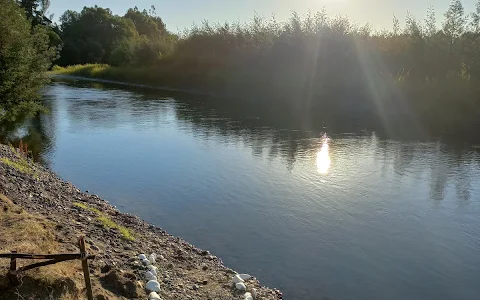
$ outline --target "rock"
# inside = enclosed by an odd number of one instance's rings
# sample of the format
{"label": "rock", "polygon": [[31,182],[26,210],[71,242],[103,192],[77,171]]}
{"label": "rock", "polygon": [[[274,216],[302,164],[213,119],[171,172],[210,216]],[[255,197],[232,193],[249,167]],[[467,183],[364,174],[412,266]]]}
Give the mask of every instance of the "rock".
{"label": "rock", "polygon": [[154,275],[151,271],[147,271],[146,273],[145,271],[145,279],[148,281],[152,280],[157,281],[157,278],[155,273]]}
{"label": "rock", "polygon": [[202,265],[202,270],[206,271],[207,269],[208,271],[208,266],[205,264]]}
{"label": "rock", "polygon": [[167,268],[172,269],[174,268],[174,264],[173,263],[169,263],[167,266]]}
{"label": "rock", "polygon": [[151,292],[148,297],[149,300],[161,300],[160,296],[155,292]]}
{"label": "rock", "polygon": [[203,285],[207,285],[208,284],[208,280],[203,280],[202,283]]}
{"label": "rock", "polygon": [[147,282],[146,286],[145,286],[147,290],[155,292],[160,292],[160,284],[155,280],[151,280]]}
{"label": "rock", "polygon": [[140,254],[139,256],[138,254],[138,259],[142,261],[142,260],[146,259],[146,255],[144,254]]}
{"label": "rock", "polygon": [[148,265],[147,268],[153,275],[157,276],[157,272],[158,268],[157,267],[152,265]]}
{"label": "rock", "polygon": [[243,282],[239,282],[238,284],[237,282],[235,286],[237,290],[241,290],[242,291],[246,290],[246,286]]}
{"label": "rock", "polygon": [[148,259],[152,264],[155,264],[156,262],[156,254],[152,253],[152,255],[151,253]]}
{"label": "rock", "polygon": [[244,281],[239,275],[235,275],[232,279],[233,283],[237,284],[238,283],[243,283]]}
{"label": "rock", "polygon": [[194,290],[198,290],[199,288],[199,286],[195,284],[195,285],[192,286],[193,291]]}
{"label": "rock", "polygon": [[248,274],[238,274],[237,277],[238,275],[241,279],[246,280],[250,280],[248,279],[252,278],[252,276]]}
{"label": "rock", "polygon": [[143,259],[142,262],[145,266],[151,265],[152,263],[147,259]]}
{"label": "rock", "polygon": [[250,292],[246,292],[244,295],[244,299],[247,300],[253,300],[253,297],[251,293]]}

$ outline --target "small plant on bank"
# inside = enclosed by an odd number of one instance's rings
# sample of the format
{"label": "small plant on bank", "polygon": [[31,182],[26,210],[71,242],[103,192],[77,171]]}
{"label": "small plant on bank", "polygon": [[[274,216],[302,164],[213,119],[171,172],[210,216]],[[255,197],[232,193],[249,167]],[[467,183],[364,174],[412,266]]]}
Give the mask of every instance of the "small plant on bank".
{"label": "small plant on bank", "polygon": [[20,140],[18,149],[19,149],[20,154],[22,154],[26,157],[28,157],[28,145],[27,143],[23,143],[23,142],[24,141]]}

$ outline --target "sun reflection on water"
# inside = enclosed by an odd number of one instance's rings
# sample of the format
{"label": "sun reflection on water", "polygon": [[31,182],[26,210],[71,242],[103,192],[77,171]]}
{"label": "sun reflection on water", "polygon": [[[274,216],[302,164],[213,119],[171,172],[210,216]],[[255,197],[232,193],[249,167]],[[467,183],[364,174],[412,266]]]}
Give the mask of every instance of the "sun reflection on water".
{"label": "sun reflection on water", "polygon": [[317,152],[316,165],[317,163],[317,169],[320,174],[327,174],[331,164],[331,160],[329,154],[329,146],[328,141],[329,143],[329,139],[325,134],[322,138],[322,144],[321,148],[319,152]]}

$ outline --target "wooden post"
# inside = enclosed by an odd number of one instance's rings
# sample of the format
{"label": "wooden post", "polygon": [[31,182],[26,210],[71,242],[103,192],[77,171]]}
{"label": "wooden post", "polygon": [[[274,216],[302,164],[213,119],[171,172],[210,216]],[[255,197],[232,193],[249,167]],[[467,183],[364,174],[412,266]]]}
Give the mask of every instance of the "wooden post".
{"label": "wooden post", "polygon": [[87,254],[85,246],[85,239],[83,236],[79,238],[79,242],[80,252],[82,255],[82,264],[85,282],[86,285],[87,295],[88,300],[93,300],[93,294],[91,285],[90,276],[87,258]]}
{"label": "wooden post", "polygon": [[[8,272],[8,277],[12,285],[16,286],[17,284],[18,286],[18,280],[16,272],[16,259],[15,257],[11,257],[9,273]],[[17,253],[17,251],[12,251],[12,253]]]}

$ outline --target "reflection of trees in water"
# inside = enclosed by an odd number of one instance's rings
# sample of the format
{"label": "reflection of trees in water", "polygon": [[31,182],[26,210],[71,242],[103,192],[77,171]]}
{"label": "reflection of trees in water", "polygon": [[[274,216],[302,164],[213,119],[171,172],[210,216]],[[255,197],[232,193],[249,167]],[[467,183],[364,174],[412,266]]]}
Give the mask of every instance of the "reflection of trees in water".
{"label": "reflection of trees in water", "polygon": [[412,144],[408,143],[409,144],[399,143],[400,144],[396,147],[394,163],[394,169],[396,173],[401,175],[405,175],[408,170],[411,166],[415,153],[415,148]]}
{"label": "reflection of trees in water", "polygon": [[144,129],[145,123],[153,123],[157,125],[162,122],[162,117],[166,115],[165,107],[160,100],[163,97],[151,98],[145,97],[145,95],[137,93],[133,93],[125,89],[109,88],[102,85],[96,84],[96,92],[92,93],[90,88],[84,90],[80,89],[69,95],[67,100],[74,100],[67,102],[67,111],[69,119],[74,121],[76,126],[72,129],[80,129],[91,126],[101,128],[116,128],[124,124],[128,124],[139,130]]}
{"label": "reflection of trees in water", "polygon": [[432,154],[434,158],[431,162],[431,198],[437,200],[444,200],[446,188],[450,179],[455,186],[458,199],[466,200],[470,200],[470,195],[472,172],[477,168],[479,163],[479,157],[473,152],[469,152],[463,148],[448,147],[437,142],[434,152]]}
{"label": "reflection of trees in water", "polygon": [[49,166],[48,154],[54,145],[54,140],[55,116],[52,110],[50,97],[45,94],[43,103],[49,112],[41,115],[39,114],[33,117],[20,119],[12,123],[6,123],[0,124],[0,142],[13,145],[17,147],[20,141],[25,144],[26,143],[35,160],[40,162],[45,165]]}
{"label": "reflection of trees in water", "polygon": [[[55,112],[62,109],[59,105],[66,105],[65,110],[74,130],[86,126],[96,128],[112,128],[128,125],[139,130],[149,127],[161,126],[166,122],[174,122],[179,129],[186,131],[203,143],[213,139],[228,144],[241,144],[250,149],[255,156],[265,156],[272,160],[279,158],[286,166],[288,170],[293,170],[298,157],[310,157],[312,152],[319,147],[318,141],[325,129],[322,121],[310,122],[310,127],[305,128],[306,123],[294,118],[279,108],[271,108],[259,107],[253,103],[242,104],[211,97],[192,96],[148,90],[108,88],[97,84],[96,90],[92,91],[90,84],[76,85],[77,89],[64,91],[61,95],[48,95],[54,99],[47,101],[53,114],[35,119],[29,135],[33,146],[38,147],[38,153],[45,153],[52,145],[54,136]],[[464,151],[464,147],[458,148],[413,141],[392,141],[378,135],[355,131],[330,122],[327,133],[335,139],[344,139],[347,144],[335,143],[337,153],[353,150],[344,145],[363,150],[372,159],[372,163],[381,164],[381,171],[384,176],[388,176],[392,166],[395,173],[401,176],[418,176],[429,170],[430,198],[440,200],[444,198],[448,182],[455,182],[459,199],[469,199],[473,166],[478,166],[478,154]],[[335,133],[350,132],[355,137],[351,139]],[[356,153],[347,153],[353,160]],[[66,98],[75,101],[63,101]]]}
{"label": "reflection of trees in water", "polygon": [[469,200],[470,198],[472,171],[475,167],[476,162],[472,159],[472,155],[464,150],[456,151],[455,158],[455,180],[457,197],[458,199]]}

